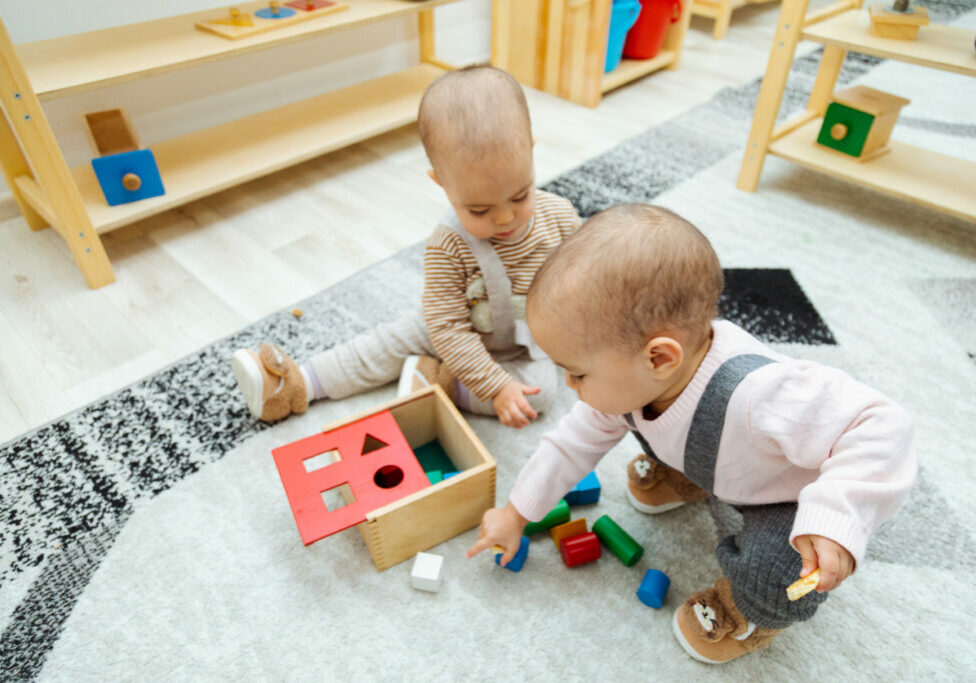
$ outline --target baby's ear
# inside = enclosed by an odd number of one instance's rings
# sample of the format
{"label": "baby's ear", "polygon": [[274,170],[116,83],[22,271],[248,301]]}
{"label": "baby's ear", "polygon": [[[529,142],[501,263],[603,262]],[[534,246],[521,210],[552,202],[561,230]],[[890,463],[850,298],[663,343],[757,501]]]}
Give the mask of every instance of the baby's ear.
{"label": "baby's ear", "polygon": [[660,336],[653,338],[646,343],[643,350],[643,354],[653,371],[660,374],[664,377],[668,375],[679,367],[683,359],[683,348],[679,342],[671,337]]}

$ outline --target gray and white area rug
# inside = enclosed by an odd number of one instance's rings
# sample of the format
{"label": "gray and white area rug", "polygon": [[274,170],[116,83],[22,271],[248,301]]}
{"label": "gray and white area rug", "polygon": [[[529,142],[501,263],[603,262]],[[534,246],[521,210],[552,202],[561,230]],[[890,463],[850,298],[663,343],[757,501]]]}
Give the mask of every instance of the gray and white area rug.
{"label": "gray and white area rug", "polygon": [[[722,312],[787,353],[838,366],[902,403],[915,418],[920,478],[906,505],[872,540],[864,566],[831,596],[814,619],[789,629],[765,652],[717,669],[691,661],[670,635],[670,614],[685,596],[717,579],[715,524],[705,505],[692,505],[650,520],[631,509],[625,498],[625,465],[638,448],[629,439],[612,451],[596,469],[604,485],[600,503],[576,510],[591,520],[608,513],[646,547],[642,561],[628,569],[609,554],[596,563],[568,571],[546,537],[539,537],[521,574],[499,571],[486,557],[464,560],[472,531],[432,549],[445,557],[446,584],[437,595],[411,589],[408,562],[377,574],[359,535],[352,530],[305,548],[301,545],[269,451],[394,395],[392,386],[344,401],[315,403],[307,413],[271,427],[253,422],[235,391],[227,360],[233,349],[273,339],[298,358],[341,341],[417,303],[420,290],[420,246],[411,248],[304,302],[301,320],[284,310],[104,399],[0,447],[0,680],[610,680],[718,678],[732,680],[976,680],[973,632],[976,510],[971,503],[976,467],[972,444],[976,435],[976,226],[769,159],[757,194],[744,194],[733,187],[759,84],[734,88],[553,181],[547,187],[572,199],[584,215],[619,201],[652,201],[672,208],[699,225],[714,243],[729,275]],[[913,98],[894,132],[899,139],[976,160],[976,89],[963,77],[887,62],[849,59],[842,78]],[[475,416],[469,422],[498,461],[499,504],[539,438],[572,403],[568,389],[556,410],[521,432]],[[671,591],[662,610],[646,608],[633,595],[645,570],[654,567],[672,577]],[[799,107],[815,73],[816,59],[797,61],[785,109]],[[976,15],[959,3],[927,3],[942,22],[957,18],[976,32]]]}

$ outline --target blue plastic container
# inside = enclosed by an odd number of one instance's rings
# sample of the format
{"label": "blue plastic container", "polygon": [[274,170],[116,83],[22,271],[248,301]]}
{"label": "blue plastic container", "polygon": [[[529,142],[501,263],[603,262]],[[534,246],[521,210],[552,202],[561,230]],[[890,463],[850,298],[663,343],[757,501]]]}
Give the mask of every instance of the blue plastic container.
{"label": "blue plastic container", "polygon": [[616,68],[620,62],[627,33],[637,20],[641,10],[641,3],[637,0],[614,0],[611,11],[608,34],[608,41],[605,64],[605,72],[609,72]]}

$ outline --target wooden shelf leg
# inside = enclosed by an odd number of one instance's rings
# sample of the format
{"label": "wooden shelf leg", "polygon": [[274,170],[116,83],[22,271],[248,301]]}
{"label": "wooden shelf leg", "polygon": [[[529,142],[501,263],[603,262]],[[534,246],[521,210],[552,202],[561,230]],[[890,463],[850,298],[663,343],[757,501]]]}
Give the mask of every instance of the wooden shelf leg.
{"label": "wooden shelf leg", "polygon": [[680,65],[681,59],[683,52],[683,45],[691,19],[693,13],[691,8],[692,4],[692,0],[683,0],[682,5],[682,14],[678,21],[669,28],[663,45],[663,49],[674,51],[675,55],[673,60],[666,68],[669,70],[676,70]]}
{"label": "wooden shelf leg", "polygon": [[426,63],[432,59],[436,58],[434,20],[434,9],[429,9],[418,12],[418,20],[420,51],[420,61]]}
{"label": "wooden shelf leg", "polygon": [[48,222],[31,206],[15,183],[17,176],[26,175],[33,177],[30,167],[5,116],[0,111],[0,164],[6,183],[29,227],[36,231],[49,227]]}
{"label": "wooden shelf leg", "polygon": [[491,56],[490,61],[493,66],[508,71],[510,59],[510,43],[509,36],[511,28],[511,0],[492,0]]}
{"label": "wooden shelf leg", "polygon": [[801,32],[808,0],[783,0],[780,14],[766,71],[761,85],[750,132],[737,183],[739,189],[752,192],[757,189],[764,161],[772,135],[773,129]]}
{"label": "wooden shelf leg", "polygon": [[837,79],[847,53],[844,49],[834,46],[828,45],[824,49],[816,79],[811,92],[807,107],[808,111],[816,112],[817,116],[823,116],[830,101],[835,88]]}
{"label": "wooden shelf leg", "polygon": [[25,71],[17,56],[4,25],[0,21],[0,99],[16,138],[22,142],[24,155],[33,167],[35,178],[47,197],[52,212],[57,221],[53,226],[66,241],[90,288],[96,288],[114,281],[114,275],[102,243],[93,226],[82,201],[81,196]]}
{"label": "wooden shelf leg", "polygon": [[731,0],[722,0],[716,16],[713,31],[713,40],[720,40],[724,38],[729,27],[732,13]]}

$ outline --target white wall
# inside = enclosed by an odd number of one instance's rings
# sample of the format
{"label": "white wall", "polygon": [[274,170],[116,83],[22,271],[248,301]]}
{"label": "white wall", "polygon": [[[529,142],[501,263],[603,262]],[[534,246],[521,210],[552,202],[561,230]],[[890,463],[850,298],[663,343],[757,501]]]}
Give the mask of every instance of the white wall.
{"label": "white wall", "polygon": [[[120,107],[127,111],[144,145],[231,120],[405,68],[418,63],[417,20],[414,16],[383,22],[170,73],[46,102],[44,107],[70,167],[87,162],[93,156],[81,123],[84,112]],[[15,44],[196,11],[210,7],[225,8],[229,3],[199,0],[0,0],[0,14]],[[438,56],[456,65],[487,60],[490,54],[490,0],[462,0],[435,10]],[[0,178],[0,192],[9,195]],[[186,30],[197,30],[189,23]]]}

